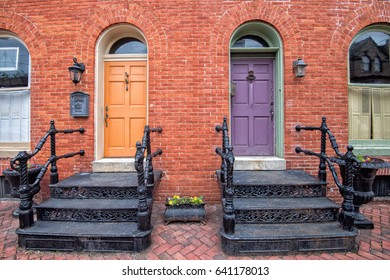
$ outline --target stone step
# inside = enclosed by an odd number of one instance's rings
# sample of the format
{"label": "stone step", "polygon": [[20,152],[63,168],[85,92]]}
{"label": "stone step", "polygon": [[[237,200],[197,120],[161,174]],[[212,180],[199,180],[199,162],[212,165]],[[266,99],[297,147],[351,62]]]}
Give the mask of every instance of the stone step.
{"label": "stone step", "polygon": [[115,252],[130,251],[140,252],[150,246],[151,242],[151,231],[139,231],[136,223],[121,223],[67,222],[43,221],[37,221],[33,227],[22,229],[19,228],[16,232],[19,236],[18,241],[19,246],[29,250],[56,251]]}
{"label": "stone step", "polygon": [[233,201],[235,212],[235,218],[237,223],[246,223],[250,224],[257,223],[289,223],[312,222],[327,222],[336,221],[338,212],[339,205],[327,198],[323,197],[309,197],[307,198],[235,198]]}
{"label": "stone step", "polygon": [[[38,220],[47,221],[66,221],[89,222],[133,222],[137,220],[138,199],[50,199],[35,206]],[[153,200],[148,199],[149,207]]]}
{"label": "stone step", "polygon": [[[137,191],[138,185],[137,172],[117,173],[93,173],[82,172],[74,175],[56,184],[50,185],[51,198],[61,198],[68,199],[77,198],[100,199],[122,199],[138,197],[138,193]],[[154,186],[147,186],[147,197],[152,197],[153,190],[156,188],[160,181],[162,176],[162,171],[158,170],[154,172],[155,183]]]}
{"label": "stone step", "polygon": [[[261,197],[321,197],[326,196],[326,183],[319,181],[316,177],[312,176],[301,170],[273,170],[271,171],[234,171],[233,178],[234,196],[242,198]],[[219,170],[217,172],[218,179],[221,186],[220,178],[221,174]]]}
{"label": "stone step", "polygon": [[355,239],[358,233],[356,229],[353,231],[343,231],[338,222],[329,222],[327,223],[308,223],[286,224],[236,224],[235,233],[231,235],[226,234],[222,229],[221,234],[222,250],[229,255],[281,255],[323,252],[343,252],[356,250]]}

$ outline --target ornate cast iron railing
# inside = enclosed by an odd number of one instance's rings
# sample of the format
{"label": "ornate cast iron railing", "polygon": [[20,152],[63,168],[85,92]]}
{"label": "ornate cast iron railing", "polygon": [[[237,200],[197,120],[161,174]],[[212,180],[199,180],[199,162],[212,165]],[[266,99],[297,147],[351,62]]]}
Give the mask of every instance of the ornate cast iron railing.
{"label": "ornate cast iron railing", "polygon": [[321,154],[318,175],[318,179],[322,182],[326,182],[327,180],[326,167],[326,161],[324,157],[325,155],[326,157],[326,136],[328,135],[330,141],[333,149],[337,156],[341,158],[342,154],[339,150],[336,140],[334,136],[331,132],[327,125],[326,121],[326,117],[322,117],[322,121],[320,126],[319,127],[307,126],[303,127],[299,125],[296,126],[296,129],[298,132],[302,130],[315,131],[317,131],[316,130],[321,132],[320,153]]}
{"label": "ornate cast iron railing", "polygon": [[150,128],[147,124],[144,130],[144,134],[142,140],[142,145],[139,141],[136,143],[135,168],[137,172],[138,186],[138,196],[139,200],[138,205],[138,211],[137,215],[138,223],[138,229],[142,231],[146,231],[151,229],[150,216],[151,211],[148,206],[147,199],[147,186],[154,186],[154,179],[153,166],[152,162],[154,157],[162,154],[162,151],[159,147],[155,152],[151,153],[151,148],[150,133],[155,132],[162,133],[162,127]]}
{"label": "ornate cast iron railing", "polygon": [[233,181],[234,162],[235,160],[232,147],[230,144],[228,132],[227,119],[225,115],[222,125],[217,125],[215,128],[217,132],[222,132],[222,148],[216,148],[216,152],[221,158],[221,171],[220,180],[222,185],[223,193],[223,226],[225,234],[234,234],[235,230],[235,213],[233,201],[234,194]]}
{"label": "ornate cast iron railing", "polygon": [[[51,165],[50,184],[58,183],[58,169],[56,164],[58,160],[75,156],[75,155],[79,155],[83,156],[85,153],[83,149],[77,152],[64,154],[65,155],[56,156],[56,134],[61,133],[67,134],[77,132],[83,134],[85,130],[82,128],[76,129],[58,130],[56,129],[54,120],[50,120],[50,128],[45,135],[44,135],[31,153],[27,153],[26,151],[20,151],[15,158],[10,161],[11,170],[17,170],[20,174],[20,185],[19,189],[20,197],[20,207],[19,218],[20,228],[32,227],[34,223],[32,206],[33,204],[33,198],[40,190],[40,183],[44,176],[50,164]],[[29,184],[28,175],[28,161],[33,157],[40,152],[49,137],[50,137],[50,145],[51,155],[42,167],[34,183]]]}
{"label": "ornate cast iron railing", "polygon": [[[339,220],[344,230],[352,231],[354,227],[354,214],[353,195],[354,197],[353,179],[357,171],[360,167],[360,163],[353,153],[353,147],[350,145],[347,146],[347,151],[344,155],[340,151],[334,135],[330,131],[326,123],[326,118],[323,116],[321,126],[317,127],[307,126],[308,127],[296,126],[297,131],[305,130],[314,131],[316,130],[321,131],[321,153],[316,153],[309,150],[304,150],[299,147],[295,149],[297,153],[303,153],[309,155],[318,157],[320,160],[318,176],[319,180],[326,183],[326,166],[328,166],[335,182],[343,198]],[[345,179],[342,184],[339,179],[333,163],[345,166]],[[326,153],[326,136],[328,135],[333,149],[336,155],[335,157],[329,157]]]}

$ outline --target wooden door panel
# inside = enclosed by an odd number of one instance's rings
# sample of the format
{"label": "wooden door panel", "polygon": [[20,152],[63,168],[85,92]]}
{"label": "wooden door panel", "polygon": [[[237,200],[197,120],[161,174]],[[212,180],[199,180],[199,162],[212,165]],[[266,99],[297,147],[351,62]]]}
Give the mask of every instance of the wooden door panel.
{"label": "wooden door panel", "polygon": [[[134,132],[129,135],[130,137],[130,143],[136,143],[137,141],[141,141],[143,134],[144,128],[146,124],[146,122],[145,118],[131,118],[130,123],[129,122],[130,128],[129,126],[130,131],[132,131]],[[130,149],[135,152],[135,148],[133,147]]]}
{"label": "wooden door panel", "polygon": [[105,157],[133,157],[135,153],[135,143],[142,140],[143,132],[146,121],[147,113],[146,80],[146,61],[116,61],[114,62],[105,62],[105,95],[104,114],[108,114],[107,126],[105,124]]}
{"label": "wooden door panel", "polygon": [[236,155],[247,155],[251,156],[266,155],[274,155],[274,123],[272,114],[274,101],[273,80],[273,60],[265,59],[234,59],[232,62],[231,75],[232,81],[236,86],[235,94],[231,100],[232,139],[232,144]]}
{"label": "wooden door panel", "polygon": [[146,107],[146,96],[138,94],[138,92],[142,92],[146,91],[146,86],[145,82],[133,82],[131,83],[130,92],[130,98],[129,102],[131,106],[135,106],[137,105]]}
{"label": "wooden door panel", "polygon": [[109,90],[112,94],[107,98],[107,102],[106,105],[110,105],[112,106],[114,105],[125,106],[124,84],[121,82],[110,82],[109,86]]}
{"label": "wooden door panel", "polygon": [[108,123],[110,128],[115,131],[115,135],[114,133],[110,134],[109,135],[108,139],[110,147],[120,148],[125,146],[125,141],[124,143],[125,137],[124,138],[125,124],[125,119],[123,118],[113,118],[111,117]]}

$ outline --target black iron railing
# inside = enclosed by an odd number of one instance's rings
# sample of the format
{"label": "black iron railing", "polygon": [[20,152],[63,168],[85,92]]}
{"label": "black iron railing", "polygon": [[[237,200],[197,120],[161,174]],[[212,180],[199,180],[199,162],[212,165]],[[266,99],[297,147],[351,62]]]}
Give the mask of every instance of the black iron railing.
{"label": "black iron railing", "polygon": [[162,133],[162,127],[150,128],[147,124],[144,130],[144,134],[142,140],[142,145],[139,141],[136,143],[135,168],[137,172],[138,186],[138,211],[137,215],[138,221],[138,229],[142,231],[146,231],[151,229],[150,216],[151,211],[150,210],[147,201],[147,186],[152,187],[154,184],[154,177],[153,166],[152,162],[154,157],[162,154],[162,151],[159,147],[155,152],[151,153],[151,148],[150,133],[155,132]]}
{"label": "black iron railing", "polygon": [[235,230],[235,213],[233,201],[234,194],[233,181],[234,163],[235,159],[232,146],[230,144],[228,132],[227,119],[228,118],[224,117],[222,125],[217,125],[215,128],[217,132],[222,132],[222,148],[216,148],[216,152],[221,158],[221,170],[220,179],[222,187],[223,195],[223,226],[225,234],[234,234]]}
{"label": "black iron railing", "polygon": [[[50,164],[51,165],[50,172],[50,184],[58,183],[58,169],[56,164],[58,160],[75,156],[75,155],[79,155],[83,156],[85,154],[84,150],[79,150],[78,152],[70,153],[58,156],[56,154],[56,134],[61,133],[67,134],[77,132],[84,133],[84,128],[63,130],[57,130],[55,127],[55,123],[52,119],[50,122],[50,128],[45,135],[44,135],[31,153],[27,153],[26,151],[20,151],[17,156],[10,161],[11,170],[17,170],[20,174],[20,185],[19,189],[20,197],[19,218],[20,228],[32,227],[34,223],[32,206],[33,204],[33,198],[40,190],[40,183],[44,176]],[[50,137],[50,145],[51,155],[42,167],[34,183],[29,184],[28,175],[28,161],[33,157],[40,152],[49,137]]]}
{"label": "black iron railing", "polygon": [[[352,231],[354,228],[354,214],[353,195],[354,197],[353,179],[357,171],[360,167],[360,163],[353,153],[353,147],[350,145],[347,146],[347,152],[344,154],[340,152],[336,139],[327,126],[325,117],[323,116],[321,126],[317,127],[307,126],[308,127],[296,126],[297,131],[305,130],[314,131],[316,130],[321,131],[321,145],[320,154],[309,150],[305,150],[299,147],[296,147],[295,152],[318,157],[320,160],[318,175],[319,180],[322,182],[326,182],[326,167],[328,166],[335,182],[343,198],[342,207],[341,205],[340,221],[344,230]],[[345,179],[342,183],[339,179],[335,168],[334,163],[340,165],[345,166]],[[333,157],[329,157],[326,152],[326,142],[327,134],[331,145],[336,155]]]}

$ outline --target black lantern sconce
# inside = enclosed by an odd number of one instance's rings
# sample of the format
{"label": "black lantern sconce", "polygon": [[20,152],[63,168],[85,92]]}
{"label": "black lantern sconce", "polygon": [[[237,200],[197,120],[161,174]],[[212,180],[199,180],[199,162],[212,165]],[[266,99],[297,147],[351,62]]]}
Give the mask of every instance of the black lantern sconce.
{"label": "black lantern sconce", "polygon": [[79,63],[78,64],[76,56],[73,59],[74,65],[68,68],[70,74],[70,78],[75,85],[80,82],[82,75],[82,74],[85,70],[85,66],[83,63]]}
{"label": "black lantern sconce", "polygon": [[293,61],[293,69],[296,77],[304,77],[306,74],[306,70],[307,64],[302,60],[304,59],[299,58],[295,61]]}

